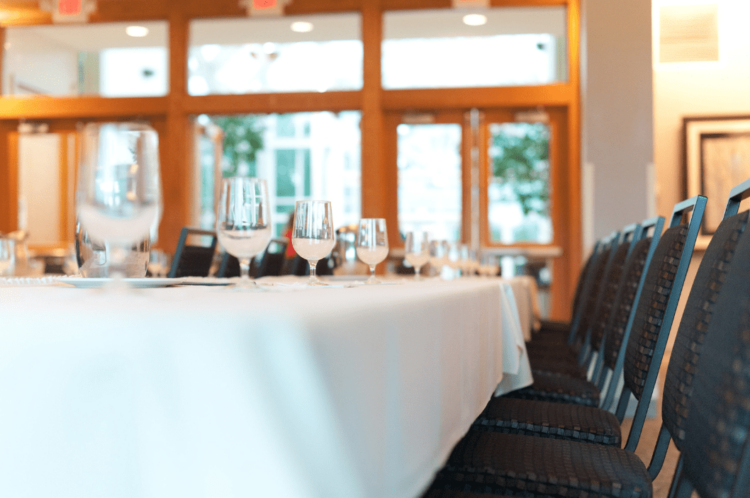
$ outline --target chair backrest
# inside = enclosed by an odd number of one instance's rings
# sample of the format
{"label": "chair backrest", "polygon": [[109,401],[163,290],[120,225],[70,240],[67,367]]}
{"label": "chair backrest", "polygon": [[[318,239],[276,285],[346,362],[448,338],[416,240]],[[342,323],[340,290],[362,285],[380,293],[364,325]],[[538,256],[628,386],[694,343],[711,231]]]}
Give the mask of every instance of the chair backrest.
{"label": "chair backrest", "polygon": [[[660,241],[665,220],[662,216],[645,220],[642,224],[642,234],[643,238],[636,243],[632,250],[622,276],[622,280],[609,321],[606,326],[606,333],[603,357],[603,367],[599,373],[600,377],[592,379],[603,389],[609,374],[609,385],[602,403],[602,408],[609,410],[614,400],[618,383],[624,367],[625,355],[625,348],[631,333],[635,315],[635,305],[641,298],[645,281],[646,274],[644,270],[650,266],[653,256]],[[648,236],[649,230],[653,230],[652,236]]]}
{"label": "chair backrest", "polygon": [[627,259],[633,248],[643,233],[640,223],[626,226],[622,231],[619,243],[610,260],[602,282],[594,316],[590,324],[589,337],[588,341],[592,352],[599,352],[602,345],[605,331],[621,282]]}
{"label": "chair backrest", "polygon": [[729,498],[750,496],[750,388],[750,233],[745,231],[736,246],[731,270],[728,274],[713,309],[713,316],[707,329],[699,364],[695,372],[685,431],[682,457],[683,463],[677,476],[676,496],[689,496],[692,488],[703,498],[725,497]]}
{"label": "chair backrest", "polygon": [[[624,369],[624,384],[616,414],[619,420],[623,419],[631,394],[639,401],[625,450],[635,451],[646,415],[670,331],[705,210],[706,198],[701,195],[675,205],[669,228],[663,234],[646,271],[643,290],[635,309],[631,333],[626,345]],[[683,224],[682,220],[689,211],[693,211],[689,224]]]}
{"label": "chair backrest", "polygon": [[594,246],[581,271],[579,277],[574,294],[571,316],[575,316],[580,304],[582,294],[592,265],[600,249],[601,240],[598,240]]}
{"label": "chair backrest", "polygon": [[[168,275],[169,278],[176,278],[192,276],[204,277],[209,275],[217,243],[217,238],[215,232],[200,229],[184,227],[181,232]],[[206,246],[188,245],[188,236],[198,236],[210,238],[210,244]]]}
{"label": "chair backrest", "polygon": [[575,316],[572,323],[568,341],[577,351],[583,347],[592,317],[595,311],[599,296],[599,290],[603,280],[609,262],[616,249],[619,239],[619,233],[616,232],[609,236],[607,240],[602,243],[600,250],[596,255],[587,276],[588,281],[581,296],[580,307]]}
{"label": "chair backrest", "polygon": [[281,275],[282,268],[288,243],[287,238],[281,238],[277,239],[272,239],[265,251],[259,266],[257,274],[257,278],[268,276],[277,276]]}
{"label": "chair backrest", "polygon": [[[659,241],[664,222],[664,217],[654,217],[635,225],[631,233],[625,256],[620,267],[613,272],[611,280],[605,283],[607,287],[602,295],[601,309],[592,327],[591,340],[592,347],[597,353],[595,366],[591,378],[593,383],[597,383],[600,392],[604,393],[604,387],[620,353],[623,336],[636,294],[642,283],[641,275],[648,255]],[[609,351],[611,360],[605,363]],[[654,238],[648,235],[653,228]],[[610,384],[608,392],[616,387]],[[622,254],[616,254],[617,259],[621,258]],[[627,226],[623,233],[628,234]]]}
{"label": "chair backrest", "polygon": [[688,402],[692,393],[692,386],[695,370],[701,355],[706,332],[714,316],[714,308],[734,258],[739,240],[746,227],[749,213],[745,211],[722,221],[712,238],[699,267],[685,307],[674,344],[665,382],[662,406],[663,423],[671,435],[676,447],[682,452],[684,439]]}

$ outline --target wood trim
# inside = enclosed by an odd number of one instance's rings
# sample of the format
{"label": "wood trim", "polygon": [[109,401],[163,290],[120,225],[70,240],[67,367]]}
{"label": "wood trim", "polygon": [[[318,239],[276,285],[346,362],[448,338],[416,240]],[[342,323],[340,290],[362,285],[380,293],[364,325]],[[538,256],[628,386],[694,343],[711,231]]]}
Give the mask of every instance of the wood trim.
{"label": "wood trim", "polygon": [[17,169],[18,161],[18,135],[13,123],[4,122],[0,124],[0,232],[8,233],[17,230],[18,222],[18,173]]}
{"label": "wood trim", "polygon": [[320,93],[316,92],[271,94],[225,95],[215,95],[195,97],[186,97],[184,104],[184,111],[190,114],[235,114],[304,112],[358,110],[362,104],[362,91],[346,91],[344,92],[330,92]]}
{"label": "wood trim", "polygon": [[361,106],[362,110],[361,127],[361,169],[362,185],[361,192],[362,218],[380,218],[386,216],[388,201],[397,198],[397,192],[389,190],[384,158],[383,144],[385,140],[384,117],[382,102],[381,77],[382,14],[380,8],[380,0],[368,0],[362,4],[363,67],[363,85]]}
{"label": "wood trim", "polygon": [[68,188],[69,184],[68,173],[69,175],[69,158],[68,137],[66,133],[59,133],[58,138],[60,143],[59,154],[59,161],[60,167],[59,174],[60,196],[59,207],[60,243],[67,243],[73,240],[69,232],[69,228],[68,224],[69,214],[68,210],[70,197]]}
{"label": "wood trim", "polygon": [[387,90],[383,92],[383,105],[386,110],[431,109],[458,109],[481,108],[514,107],[547,106],[567,105],[575,100],[575,90],[570,84],[553,84],[542,86],[494,87],[480,88],[425,89],[405,90]]}
{"label": "wood trim", "polygon": [[402,117],[401,113],[386,113],[384,119],[384,167],[386,171],[386,192],[393,193],[386,199],[385,206],[386,211],[385,216],[388,228],[389,247],[394,248],[399,248],[404,246],[400,236],[399,215],[398,182],[398,134],[397,130],[398,126],[402,121]]}
{"label": "wood trim", "polygon": [[5,97],[0,100],[0,119],[6,120],[35,119],[97,118],[104,117],[114,118],[148,116],[165,114],[168,106],[168,97],[127,98],[73,97],[69,98],[37,97],[19,98]]}
{"label": "wood trim", "polygon": [[553,269],[553,280],[560,282],[561,287],[552,300],[552,318],[566,320],[570,318],[570,311],[576,284],[576,278],[581,268],[583,247],[582,234],[581,177],[581,121],[580,98],[580,0],[570,0],[568,6],[568,56],[569,80],[571,88],[575,89],[574,97],[567,108],[566,117],[567,121],[566,130],[567,135],[563,140],[566,156],[567,188],[568,198],[566,199],[567,211],[568,240],[564,249],[566,257],[564,261],[565,267],[559,270]]}

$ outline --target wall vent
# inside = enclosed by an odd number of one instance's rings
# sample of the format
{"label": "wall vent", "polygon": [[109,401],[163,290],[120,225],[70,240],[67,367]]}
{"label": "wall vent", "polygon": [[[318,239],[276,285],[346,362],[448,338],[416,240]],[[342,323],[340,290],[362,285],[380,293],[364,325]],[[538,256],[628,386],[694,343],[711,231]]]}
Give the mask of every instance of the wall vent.
{"label": "wall vent", "polygon": [[719,61],[718,22],[718,4],[668,6],[661,6],[659,13],[659,63]]}

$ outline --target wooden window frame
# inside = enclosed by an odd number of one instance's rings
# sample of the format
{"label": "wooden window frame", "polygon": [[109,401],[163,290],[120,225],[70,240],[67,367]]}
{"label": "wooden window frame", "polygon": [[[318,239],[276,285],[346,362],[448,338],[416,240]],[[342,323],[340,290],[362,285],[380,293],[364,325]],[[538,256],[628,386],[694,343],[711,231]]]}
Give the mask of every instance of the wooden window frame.
{"label": "wooden window frame", "polygon": [[[189,23],[193,18],[240,17],[247,15],[236,0],[128,0],[98,0],[98,10],[89,20],[96,23],[155,20],[169,21],[169,94],[163,97],[127,98],[76,97],[70,98],[0,98],[0,231],[14,231],[17,220],[17,174],[10,160],[14,146],[11,134],[22,120],[65,121],[146,118],[160,123],[162,168],[165,210],[160,229],[160,245],[169,248],[175,245],[182,227],[190,221],[193,184],[192,116],[200,114],[268,113],[354,110],[362,112],[362,217],[385,217],[392,208],[393,188],[386,169],[386,113],[411,109],[454,110],[544,106],[561,112],[565,130],[558,153],[567,164],[565,192],[554,192],[562,197],[567,229],[555,243],[562,247],[564,254],[554,272],[559,291],[553,298],[552,317],[566,319],[581,260],[580,166],[580,115],[579,52],[580,0],[491,0],[492,7],[522,7],[565,6],[567,10],[567,47],[568,81],[549,85],[508,87],[411,90],[383,90],[381,83],[381,49],[384,12],[394,10],[451,8],[451,0],[295,0],[285,9],[287,15],[359,11],[362,17],[363,67],[363,87],[361,91],[312,93],[189,96],[187,92],[187,63],[189,43]],[[4,43],[4,28],[10,26],[49,24],[51,15],[19,2],[17,7],[5,7],[10,15],[0,22],[0,43]]]}

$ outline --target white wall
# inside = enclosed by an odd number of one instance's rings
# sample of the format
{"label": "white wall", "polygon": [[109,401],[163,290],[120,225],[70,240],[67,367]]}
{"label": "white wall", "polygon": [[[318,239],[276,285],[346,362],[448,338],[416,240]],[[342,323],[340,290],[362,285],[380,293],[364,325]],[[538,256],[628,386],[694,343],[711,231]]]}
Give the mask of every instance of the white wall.
{"label": "white wall", "polygon": [[[682,160],[682,117],[726,115],[750,115],[750,32],[747,28],[747,23],[750,18],[750,0],[719,0],[720,43],[720,61],[712,63],[682,63],[660,64],[654,58],[654,96],[655,158],[659,212],[665,212],[683,197],[684,178]],[[719,198],[707,200],[721,211],[726,202],[729,191]],[[660,5],[666,4],[665,0],[654,0],[654,20]],[[707,0],[703,3],[713,3]]]}
{"label": "white wall", "polygon": [[60,223],[61,216],[60,155],[60,136],[56,134],[37,134],[29,135],[21,134],[19,138],[18,152],[19,156],[19,228],[28,230],[29,234],[28,242],[32,245],[57,245],[63,238]]}
{"label": "white wall", "polygon": [[608,0],[583,0],[582,5],[582,49],[583,145],[584,247],[588,249],[594,240],[628,224],[639,221],[651,215],[649,208],[652,189],[649,179],[650,166],[653,162],[653,109],[651,23],[651,0],[612,1]]}
{"label": "white wall", "polygon": [[[660,213],[669,212],[674,204],[684,198],[684,178],[682,158],[682,117],[729,115],[750,115],[750,32],[747,28],[747,22],[750,17],[750,3],[746,0],[719,0],[719,28],[720,61],[711,63],[684,63],[660,64],[654,56],[654,112],[655,156],[657,187],[657,199]],[[702,251],[697,251],[693,257],[668,345],[670,351],[681,316],[702,256]],[[716,209],[723,210],[729,191],[717,198],[708,200]],[[664,0],[654,0],[654,35],[657,36],[658,7],[668,2]]]}

